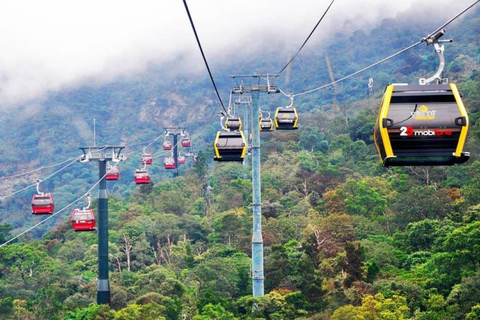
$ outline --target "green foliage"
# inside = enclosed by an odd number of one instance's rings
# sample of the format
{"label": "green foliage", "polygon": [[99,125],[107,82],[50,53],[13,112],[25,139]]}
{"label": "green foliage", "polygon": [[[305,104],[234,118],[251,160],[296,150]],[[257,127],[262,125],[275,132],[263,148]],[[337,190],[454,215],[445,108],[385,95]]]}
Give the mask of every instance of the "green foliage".
{"label": "green foliage", "polygon": [[314,127],[307,127],[302,130],[300,137],[299,144],[300,148],[301,147],[312,152],[315,151],[319,151],[325,153],[328,148],[328,142],[326,139],[325,134]]}
{"label": "green foliage", "polygon": [[364,320],[368,319],[377,320],[399,320],[408,319],[409,309],[406,304],[406,299],[401,296],[394,296],[391,298],[385,298],[381,293],[374,296],[370,295],[365,296],[362,300],[362,304],[360,306],[356,307],[349,305],[339,308],[334,312],[331,318],[333,320],[349,320],[347,319]]}
{"label": "green foliage", "polygon": [[[401,319],[454,320],[479,318],[480,222],[480,160],[480,74],[478,67],[480,52],[476,45],[480,19],[473,13],[451,29],[462,45],[449,48],[446,69],[457,81],[470,117],[470,134],[466,149],[471,152],[471,160],[462,166],[382,168],[371,135],[384,84],[394,81],[409,81],[433,68],[433,52],[427,55],[422,48],[410,52],[403,58],[371,72],[375,82],[374,92],[368,94],[366,88],[367,78],[353,78],[338,85],[335,90],[316,92],[294,99],[301,118],[299,131],[262,134],[262,215],[264,256],[265,297],[251,297],[251,215],[252,183],[249,163],[212,163],[212,139],[218,127],[216,115],[206,111],[212,102],[203,92],[209,82],[186,77],[173,80],[154,66],[136,84],[130,80],[120,81],[96,88],[83,88],[53,95],[44,101],[44,107],[52,111],[39,123],[27,115],[1,113],[2,155],[2,175],[13,175],[18,168],[46,167],[71,148],[76,158],[81,137],[75,138],[85,125],[83,118],[96,117],[102,125],[99,138],[105,138],[122,126],[121,144],[148,140],[159,135],[158,129],[176,123],[185,125],[194,139],[198,162],[179,167],[180,176],[172,179],[170,173],[151,165],[151,172],[155,183],[137,188],[127,175],[138,165],[139,155],[134,154],[122,163],[122,180],[109,184],[109,253],[112,302],[110,307],[94,304],[98,262],[97,234],[72,232],[66,217],[51,219],[13,243],[0,247],[0,313],[3,319],[83,319],[325,319],[340,320]],[[384,57],[387,49],[402,30],[397,46],[410,44],[418,30],[425,28],[425,18],[402,26],[394,19],[386,19],[369,32],[358,30],[350,34],[339,34],[325,45],[336,75],[347,74]],[[53,190],[58,203],[69,203],[95,182],[96,170],[83,165],[70,168],[42,186],[47,190]],[[1,200],[3,223],[0,227],[0,243],[40,220],[29,215],[29,202],[12,196]],[[323,73],[325,52],[308,52],[303,58],[300,77],[292,76],[288,85],[292,92],[302,92],[307,78],[318,83],[329,82],[328,75]],[[266,110],[283,101],[281,95],[269,95]],[[28,179],[20,178],[14,189],[27,187]],[[17,149],[23,150],[24,161],[18,162]],[[6,190],[12,187],[9,182],[3,185]]]}
{"label": "green foliage", "polygon": [[0,243],[3,243],[7,241],[9,237],[9,233],[12,229],[12,226],[8,224],[1,224],[0,227]]}
{"label": "green foliage", "polygon": [[480,319],[480,304],[476,304],[478,305],[473,306],[471,310],[472,311],[467,314],[466,315],[466,320],[473,320]]}
{"label": "green foliage", "polygon": [[68,320],[115,320],[115,312],[110,309],[108,305],[102,305],[92,304],[86,308],[78,309],[74,312],[68,312],[65,319]]}
{"label": "green foliage", "polygon": [[211,319],[216,320],[234,320],[235,318],[231,312],[227,311],[219,304],[214,305],[210,303],[202,307],[202,311],[200,315],[193,316],[193,320],[207,320]]}

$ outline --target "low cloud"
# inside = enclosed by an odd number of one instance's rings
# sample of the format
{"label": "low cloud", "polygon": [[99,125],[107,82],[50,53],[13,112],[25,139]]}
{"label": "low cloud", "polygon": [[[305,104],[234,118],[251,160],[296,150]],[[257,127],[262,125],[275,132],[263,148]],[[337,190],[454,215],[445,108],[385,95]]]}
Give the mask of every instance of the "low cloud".
{"label": "low cloud", "polygon": [[[39,99],[47,92],[89,84],[93,82],[104,83],[121,76],[138,75],[151,63],[160,64],[172,62],[180,56],[191,64],[175,65],[168,68],[178,68],[180,72],[206,72],[182,1],[150,0],[131,1],[55,0],[18,0],[0,2],[0,28],[3,32],[0,41],[0,106],[14,106],[32,99]],[[190,0],[188,6],[208,58],[218,60],[233,53],[240,48],[257,48],[270,38],[292,48],[292,53],[296,52],[331,1],[305,0],[246,0],[242,1],[222,0]],[[468,6],[472,1],[460,0],[428,0],[420,2],[416,0],[397,1],[393,0],[336,0],[332,7],[312,39],[313,43],[327,39],[332,32],[353,30],[357,28],[368,29],[375,27],[383,18],[396,18],[399,14],[426,19],[436,19],[441,24]],[[284,61],[287,57],[277,57]]]}

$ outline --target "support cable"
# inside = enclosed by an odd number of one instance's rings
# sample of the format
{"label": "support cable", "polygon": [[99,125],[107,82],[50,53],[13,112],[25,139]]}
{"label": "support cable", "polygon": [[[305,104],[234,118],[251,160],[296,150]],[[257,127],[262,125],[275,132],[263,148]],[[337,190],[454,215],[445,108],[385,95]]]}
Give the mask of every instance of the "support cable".
{"label": "support cable", "polygon": [[34,229],[47,221],[52,218],[64,211],[82,199],[90,195],[91,191],[106,177],[107,173],[104,176],[96,182],[85,194],[73,201],[69,204],[36,224],[17,235],[12,238],[1,244],[0,243],[0,248],[17,239],[21,236]]}
{"label": "support cable", "polygon": [[277,74],[278,75],[279,75],[287,68],[300,52],[306,44],[315,31],[318,26],[321,22],[327,13],[334,2],[336,0],[332,0],[330,4],[327,8],[325,12],[323,14],[320,19],[315,26],[297,52],[288,62]]}
{"label": "support cable", "polygon": [[157,155],[151,157],[154,158],[158,158],[164,156],[165,156],[172,153],[173,148],[178,147],[178,146],[181,142],[181,139],[179,139],[176,144],[172,146],[172,150],[165,150],[165,152],[163,152]]}
{"label": "support cable", "polygon": [[300,93],[290,95],[285,93],[281,91],[283,94],[289,97],[291,96],[294,97],[303,95],[325,88],[331,86],[347,79],[365,71],[378,65],[404,52],[409,50],[418,45],[422,43],[423,41],[419,41],[391,55],[370,65],[350,74],[344,77],[338,79],[332,82],[316,88]]}
{"label": "support cable", "polygon": [[219,93],[213,77],[211,72],[207,61],[201,44],[195,27],[187,5],[186,0],[183,0],[184,5],[188,16],[198,45],[201,53],[208,72],[212,83],[216,93],[219,101],[223,109],[226,113],[228,113],[227,109],[226,109],[222,100]]}
{"label": "support cable", "polygon": [[347,79],[353,76],[365,71],[378,65],[390,59],[395,57],[400,54],[405,52],[422,43],[427,41],[431,37],[441,30],[446,26],[458,18],[474,6],[480,2],[480,0],[478,0],[444,24],[434,32],[425,37],[413,44],[389,56],[370,65],[348,75],[337,80],[319,87],[303,92],[295,94],[288,94],[280,90],[281,93],[288,97],[294,97],[303,95],[331,86]]}
{"label": "support cable", "polygon": [[147,148],[151,146],[151,145],[157,141],[163,136],[165,135],[163,134],[160,135],[154,139],[146,146],[144,147]]}
{"label": "support cable", "polygon": [[[62,171],[74,163],[76,163],[78,159],[78,157],[76,158],[68,164],[45,178],[41,180],[39,180],[39,182],[43,182],[60,172]],[[0,196],[0,200],[4,199],[19,193],[35,185],[37,185],[37,182],[34,183],[26,187],[16,191],[8,195],[2,196]]]}
{"label": "support cable", "polygon": [[71,160],[76,159],[78,158],[76,157],[74,158],[70,158],[62,162],[47,166],[43,166],[29,171],[17,174],[0,177],[0,180],[5,179],[19,177],[25,175],[26,175],[39,171],[61,165]]}
{"label": "support cable", "polygon": [[468,7],[454,17],[440,27],[435,30],[434,32],[430,33],[427,37],[423,38],[422,37],[422,42],[426,41],[429,38],[433,36],[443,29],[452,22],[469,10],[474,6],[480,2],[480,0],[478,0],[476,1]]}

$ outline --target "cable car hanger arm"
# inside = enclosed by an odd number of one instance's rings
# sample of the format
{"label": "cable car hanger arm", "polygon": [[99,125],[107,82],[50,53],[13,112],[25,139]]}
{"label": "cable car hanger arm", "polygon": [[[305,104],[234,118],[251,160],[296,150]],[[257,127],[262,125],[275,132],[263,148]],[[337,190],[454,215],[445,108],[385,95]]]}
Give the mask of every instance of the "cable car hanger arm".
{"label": "cable car hanger arm", "polygon": [[428,38],[424,38],[427,45],[433,44],[436,53],[439,60],[439,65],[437,70],[434,75],[427,79],[423,78],[419,78],[419,84],[423,85],[428,84],[436,80],[438,84],[444,82],[444,79],[441,78],[445,65],[444,50],[444,46],[438,43],[454,42],[452,39],[444,40],[438,40],[443,36],[446,31],[444,28],[433,35]]}

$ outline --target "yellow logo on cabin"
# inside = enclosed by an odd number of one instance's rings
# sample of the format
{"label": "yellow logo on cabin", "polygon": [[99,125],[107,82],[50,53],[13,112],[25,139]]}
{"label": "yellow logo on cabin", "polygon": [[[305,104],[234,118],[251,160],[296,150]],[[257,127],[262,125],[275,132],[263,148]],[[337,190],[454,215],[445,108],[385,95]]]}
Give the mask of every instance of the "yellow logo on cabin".
{"label": "yellow logo on cabin", "polygon": [[419,106],[417,111],[415,111],[411,112],[411,116],[416,120],[434,120],[436,117],[436,110],[429,110],[429,108],[425,105],[421,105],[420,108]]}

